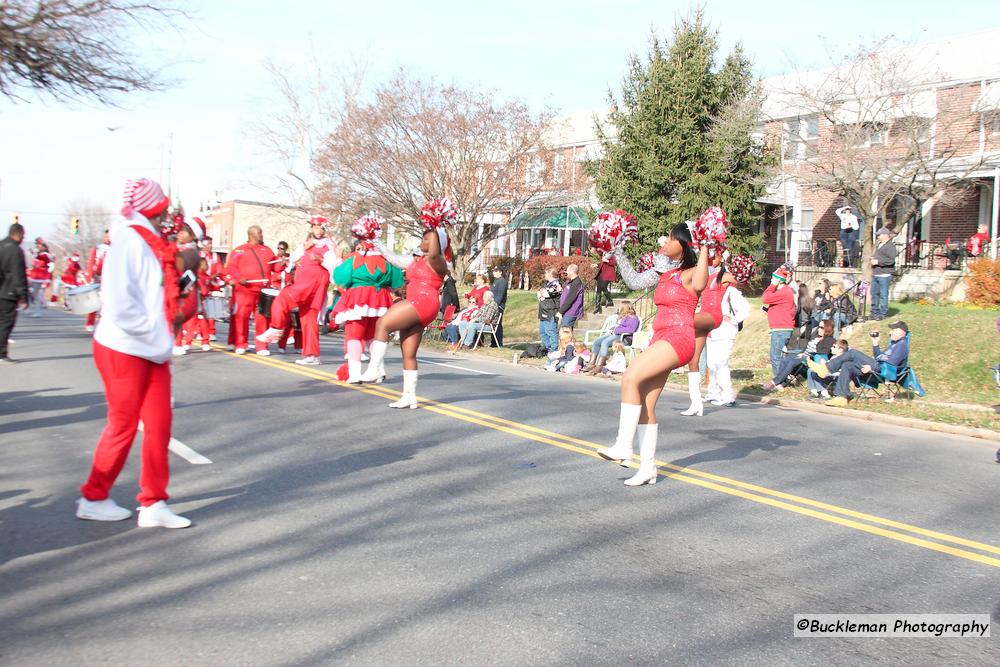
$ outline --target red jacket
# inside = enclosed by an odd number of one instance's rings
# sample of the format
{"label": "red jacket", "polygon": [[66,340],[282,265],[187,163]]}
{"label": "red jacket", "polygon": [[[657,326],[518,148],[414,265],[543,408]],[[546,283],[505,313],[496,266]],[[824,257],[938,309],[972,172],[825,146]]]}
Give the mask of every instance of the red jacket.
{"label": "red jacket", "polygon": [[86,278],[88,282],[93,282],[101,276],[104,259],[107,253],[109,246],[102,244],[90,250],[88,260],[86,272]]}
{"label": "red jacket", "polygon": [[773,284],[767,287],[762,296],[762,302],[770,307],[767,312],[769,327],[773,329],[792,329],[795,325],[795,307],[792,289],[785,284],[780,290]]}
{"label": "red jacket", "polygon": [[[264,244],[256,245],[248,243],[235,248],[228,258],[226,269],[234,285],[238,285],[241,280],[248,280],[246,288],[255,291],[259,291],[269,285],[271,276],[271,270],[269,262],[275,258],[273,251]],[[248,282],[256,280],[261,282]]]}
{"label": "red jacket", "polygon": [[617,279],[616,270],[616,260],[613,256],[606,260],[602,260],[598,269],[598,275],[601,280],[607,282],[613,282]]}

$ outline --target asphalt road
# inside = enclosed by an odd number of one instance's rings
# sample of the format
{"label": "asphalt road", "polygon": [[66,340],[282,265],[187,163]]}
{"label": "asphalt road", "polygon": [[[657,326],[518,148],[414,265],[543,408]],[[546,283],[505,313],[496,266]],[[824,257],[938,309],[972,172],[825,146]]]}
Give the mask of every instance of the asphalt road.
{"label": "asphalt road", "polygon": [[[116,664],[189,665],[464,664],[538,665],[625,664],[1000,664],[1000,629],[987,639],[793,638],[793,615],[808,613],[988,613],[1000,620],[1000,534],[997,505],[1000,471],[988,442],[756,404],[713,410],[700,419],[680,417],[686,396],[666,391],[659,406],[661,476],[657,485],[630,489],[620,483],[632,472],[594,457],[594,450],[611,442],[617,425],[618,387],[610,382],[424,351],[418,391],[424,406],[412,412],[385,408],[401,385],[398,348],[390,348],[388,384],[356,389],[332,381],[338,340],[324,339],[324,366],[304,369],[289,363],[292,357],[242,358],[220,352],[190,354],[175,362],[175,438],[212,462],[198,466],[172,455],[171,504],[196,523],[188,530],[137,529],[132,521],[108,524],[76,520],[73,507],[104,417],[103,390],[79,319],[56,312],[18,322],[11,354],[22,361],[0,369],[0,665]],[[134,506],[139,457],[134,453],[111,495],[122,505]]]}

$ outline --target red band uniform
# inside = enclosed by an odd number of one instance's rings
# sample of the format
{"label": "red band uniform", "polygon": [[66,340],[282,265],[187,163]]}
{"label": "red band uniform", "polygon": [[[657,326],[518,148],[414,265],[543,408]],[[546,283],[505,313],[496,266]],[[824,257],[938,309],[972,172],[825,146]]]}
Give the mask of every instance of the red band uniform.
{"label": "red band uniform", "polygon": [[[268,327],[268,318],[258,312],[258,303],[261,291],[270,281],[270,273],[269,262],[275,258],[273,251],[264,244],[247,243],[234,249],[228,260],[226,268],[233,286],[234,302],[234,311],[230,328],[233,332],[232,343],[238,350],[248,348],[249,322],[253,314],[255,332],[264,332]],[[267,344],[257,341],[255,346],[256,350],[266,349]],[[248,281],[245,286],[240,284],[240,280]]]}

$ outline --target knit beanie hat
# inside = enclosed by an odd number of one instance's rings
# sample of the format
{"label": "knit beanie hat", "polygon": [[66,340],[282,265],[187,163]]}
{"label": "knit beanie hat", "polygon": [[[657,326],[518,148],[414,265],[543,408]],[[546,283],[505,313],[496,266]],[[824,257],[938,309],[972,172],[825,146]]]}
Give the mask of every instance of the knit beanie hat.
{"label": "knit beanie hat", "polygon": [[123,198],[122,216],[131,217],[132,213],[136,212],[147,218],[154,217],[165,211],[169,204],[169,200],[158,183],[147,178],[141,178],[126,181]]}

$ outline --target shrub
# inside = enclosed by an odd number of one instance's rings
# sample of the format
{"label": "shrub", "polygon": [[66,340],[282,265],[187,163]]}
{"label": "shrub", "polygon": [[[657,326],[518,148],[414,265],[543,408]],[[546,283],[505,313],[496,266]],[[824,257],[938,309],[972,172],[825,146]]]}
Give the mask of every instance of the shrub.
{"label": "shrub", "polygon": [[1000,260],[994,260],[986,258],[982,258],[973,262],[970,266],[970,273],[966,278],[967,300],[978,306],[989,307],[1000,305]]}

